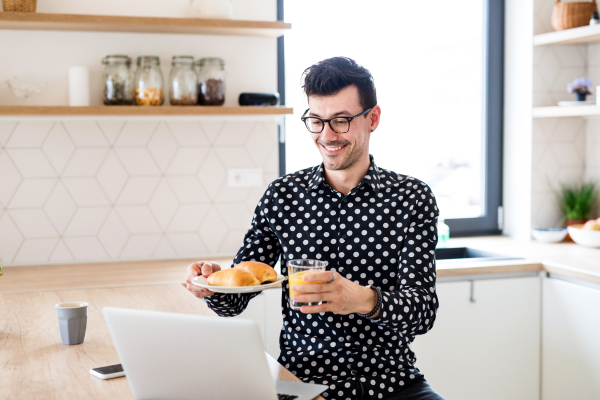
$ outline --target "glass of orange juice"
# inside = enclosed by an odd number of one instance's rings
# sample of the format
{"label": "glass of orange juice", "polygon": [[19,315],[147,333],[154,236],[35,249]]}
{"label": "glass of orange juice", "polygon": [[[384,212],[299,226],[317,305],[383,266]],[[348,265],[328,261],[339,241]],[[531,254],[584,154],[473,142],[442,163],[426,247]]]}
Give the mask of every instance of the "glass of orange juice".
{"label": "glass of orange juice", "polygon": [[298,303],[293,300],[293,296],[299,293],[292,290],[292,287],[297,284],[303,284],[324,283],[323,281],[305,282],[303,279],[304,275],[325,271],[329,262],[325,261],[306,259],[288,260],[288,276],[290,304],[291,308],[298,311],[303,306],[321,305],[321,302],[314,302]]}

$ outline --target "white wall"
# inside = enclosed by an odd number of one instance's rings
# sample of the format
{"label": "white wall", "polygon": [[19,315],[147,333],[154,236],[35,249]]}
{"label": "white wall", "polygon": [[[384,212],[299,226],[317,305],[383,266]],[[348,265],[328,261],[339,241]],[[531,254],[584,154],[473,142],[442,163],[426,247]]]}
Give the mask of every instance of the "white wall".
{"label": "white wall", "polygon": [[504,135],[503,202],[505,211],[504,215],[505,219],[504,233],[518,239],[528,240],[530,236],[531,212],[530,204],[531,200],[531,135],[532,81],[531,70],[533,63],[533,51],[531,43],[524,39],[533,36],[533,0],[506,0],[505,7],[505,52]]}
{"label": "white wall", "polygon": [[[277,120],[273,118],[31,118],[2,117],[0,121],[0,261],[8,265],[230,255],[236,252],[249,225],[255,205],[267,184],[278,176]],[[219,56],[225,60],[227,71],[226,105],[235,105],[241,91],[273,91],[277,89],[276,42],[275,38],[160,34],[28,31],[0,30],[0,81],[16,76],[24,80],[47,83],[40,93],[25,100],[16,99],[5,84],[0,84],[0,105],[68,105],[67,72],[70,65],[85,65],[90,69],[92,105],[101,105],[101,60],[106,54],[160,55],[164,77],[168,77],[171,55],[186,54],[201,57]],[[184,17],[188,0],[159,1],[139,0],[120,1],[58,0],[38,0],[38,12]],[[233,2],[235,19],[276,20],[276,0],[237,1]],[[228,168],[263,168],[263,187],[251,189],[229,189],[225,182]]]}

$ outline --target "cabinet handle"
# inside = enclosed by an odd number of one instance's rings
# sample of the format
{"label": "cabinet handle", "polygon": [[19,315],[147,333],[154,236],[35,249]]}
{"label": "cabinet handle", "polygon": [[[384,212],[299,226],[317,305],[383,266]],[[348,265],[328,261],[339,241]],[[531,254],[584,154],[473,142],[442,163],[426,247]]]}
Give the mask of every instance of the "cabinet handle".
{"label": "cabinet handle", "polygon": [[473,302],[477,302],[476,301],[474,297],[474,280],[470,280],[470,302],[475,303]]}

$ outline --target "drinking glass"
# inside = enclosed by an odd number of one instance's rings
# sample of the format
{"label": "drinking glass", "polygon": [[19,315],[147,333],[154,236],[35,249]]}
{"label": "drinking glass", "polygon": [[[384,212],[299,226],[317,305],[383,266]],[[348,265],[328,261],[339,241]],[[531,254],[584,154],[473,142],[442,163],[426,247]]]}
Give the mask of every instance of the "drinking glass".
{"label": "drinking glass", "polygon": [[329,262],[325,261],[306,259],[288,260],[288,272],[290,305],[293,310],[298,310],[303,306],[310,306],[319,305],[323,302],[307,302],[301,303],[293,301],[293,296],[299,293],[292,290],[292,287],[297,284],[305,284],[324,283],[323,281],[305,282],[303,279],[304,275],[325,271]]}

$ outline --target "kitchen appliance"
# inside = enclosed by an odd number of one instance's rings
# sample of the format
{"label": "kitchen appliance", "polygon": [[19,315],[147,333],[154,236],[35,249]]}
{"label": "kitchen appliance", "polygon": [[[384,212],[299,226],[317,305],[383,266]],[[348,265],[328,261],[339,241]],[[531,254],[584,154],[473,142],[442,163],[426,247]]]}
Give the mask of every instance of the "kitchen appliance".
{"label": "kitchen appliance", "polygon": [[280,104],[280,98],[279,93],[275,92],[276,93],[240,93],[238,101],[240,106],[276,106]]}

